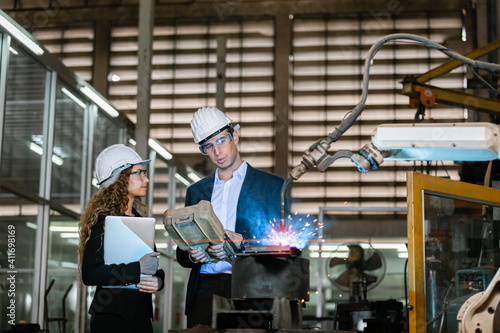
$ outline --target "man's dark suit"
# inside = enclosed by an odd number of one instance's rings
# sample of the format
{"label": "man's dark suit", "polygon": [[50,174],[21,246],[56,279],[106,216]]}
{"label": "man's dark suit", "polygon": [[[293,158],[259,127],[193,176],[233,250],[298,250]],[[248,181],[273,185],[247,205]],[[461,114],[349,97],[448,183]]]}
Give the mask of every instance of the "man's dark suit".
{"label": "man's dark suit", "polygon": [[[252,240],[254,235],[260,235],[259,230],[270,225],[270,221],[279,221],[280,194],[283,183],[282,179],[272,174],[255,169],[248,164],[247,170],[238,201],[235,232],[242,234],[244,239]],[[194,297],[199,279],[201,264],[196,264],[191,261],[188,252],[177,249],[177,259],[180,265],[187,268],[192,268],[187,288],[185,315],[189,315],[192,305],[196,301]],[[215,173],[188,187],[186,197],[185,206],[189,206],[197,204],[201,200],[211,200],[215,177]]]}

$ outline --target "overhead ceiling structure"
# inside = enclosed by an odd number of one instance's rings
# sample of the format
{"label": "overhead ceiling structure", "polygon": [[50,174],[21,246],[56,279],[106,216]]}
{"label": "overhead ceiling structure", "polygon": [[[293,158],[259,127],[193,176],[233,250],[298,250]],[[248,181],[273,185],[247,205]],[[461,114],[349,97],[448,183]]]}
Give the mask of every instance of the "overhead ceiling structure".
{"label": "overhead ceiling structure", "polygon": [[[469,1],[442,2],[430,1],[406,2],[381,0],[364,2],[318,0],[314,1],[237,1],[174,1],[158,0],[155,5],[152,53],[151,135],[157,138],[172,152],[202,174],[213,172],[208,159],[200,155],[192,139],[189,122],[195,110],[203,106],[216,104],[217,94],[224,94],[224,109],[232,120],[241,125],[240,149],[244,159],[254,166],[286,178],[291,167],[299,162],[304,151],[315,141],[329,134],[359,100],[365,55],[372,44],[382,36],[399,32],[416,34],[454,49],[463,54],[471,51],[474,45],[486,43],[477,37],[484,24],[475,20],[485,8],[471,6]],[[65,0],[42,7],[29,1],[12,0],[1,4],[0,8],[29,30],[48,49],[79,75],[90,82],[132,121],[136,121],[138,73],[138,1],[101,1]],[[386,162],[375,172],[361,175],[351,162],[339,162],[324,174],[312,170],[292,186],[290,212],[317,215],[321,206],[370,207],[406,207],[406,171],[419,171],[456,180],[460,179],[462,164],[446,161],[436,163]],[[420,75],[448,60],[443,54],[411,43],[388,44],[376,55],[370,78],[370,91],[365,112],[332,148],[358,150],[369,141],[374,127],[383,123],[413,123],[416,110],[409,108],[408,98],[401,95],[401,80],[408,75]],[[425,112],[425,122],[467,122],[477,116],[462,107],[437,104]],[[467,69],[462,65],[444,76],[431,80],[431,85],[466,91]],[[374,217],[378,219],[401,220],[400,236],[406,236],[404,212],[387,215],[360,212],[352,218]],[[217,90],[221,40],[224,44],[224,91]],[[164,194],[158,193],[154,199],[165,203]]]}

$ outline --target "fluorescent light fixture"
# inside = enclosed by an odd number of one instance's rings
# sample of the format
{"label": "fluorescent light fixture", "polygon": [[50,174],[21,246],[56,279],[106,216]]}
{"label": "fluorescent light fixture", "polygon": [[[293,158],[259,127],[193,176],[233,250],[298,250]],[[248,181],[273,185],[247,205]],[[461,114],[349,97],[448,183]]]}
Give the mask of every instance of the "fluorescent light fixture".
{"label": "fluorescent light fixture", "polygon": [[131,145],[136,146],[137,143],[136,142],[134,139],[130,138],[128,141]]}
{"label": "fluorescent light fixture", "polygon": [[79,239],[71,238],[66,238],[65,240],[67,241],[65,242],[76,246],[80,245],[79,244]]}
{"label": "fluorescent light fixture", "polygon": [[36,230],[37,228],[37,224],[30,222],[26,222],[26,226],[29,228],[34,229]]}
{"label": "fluorescent light fixture", "polygon": [[115,109],[106,101],[91,89],[87,86],[85,86],[80,88],[80,91],[83,93],[112,117],[117,117],[120,113]]}
{"label": "fluorescent light fixture", "polygon": [[194,181],[195,182],[199,181],[200,180],[202,179],[195,173],[193,172],[188,172],[188,177]]}
{"label": "fluorescent light fixture", "polygon": [[40,155],[44,154],[43,153],[43,148],[32,142],[30,144],[30,149],[36,153]]}
{"label": "fluorescent light fixture", "polygon": [[157,243],[156,246],[158,248],[168,248],[168,244],[166,243]]}
{"label": "fluorescent light fixture", "polygon": [[64,94],[65,94],[81,107],[84,109],[86,108],[86,104],[84,103],[73,94],[65,88],[64,87],[61,89]]}
{"label": "fluorescent light fixture", "polygon": [[14,49],[11,47],[9,47],[9,51],[15,55],[18,55],[18,51]]}
{"label": "fluorescent light fixture", "polygon": [[[346,252],[322,252],[321,254],[321,258],[330,258],[334,257],[343,258],[348,258],[348,253]],[[309,257],[310,256],[312,258],[318,258],[319,256],[319,252],[313,252],[315,253],[310,253]]]}
{"label": "fluorescent light fixture", "polygon": [[166,159],[168,160],[172,159],[173,156],[158,142],[154,139],[153,138],[149,138],[148,142],[149,146]]}
{"label": "fluorescent light fixture", "polygon": [[407,252],[407,248],[405,244],[401,243],[373,243],[371,244],[374,249],[393,249],[398,251],[399,252]]}
{"label": "fluorescent light fixture", "polygon": [[164,225],[162,224],[156,224],[155,226],[155,230],[164,230]]}
{"label": "fluorescent light fixture", "polygon": [[77,233],[61,233],[60,236],[62,238],[79,238],[79,234]]}
{"label": "fluorescent light fixture", "polygon": [[68,268],[76,269],[78,268],[78,264],[77,263],[69,262],[61,262],[61,267]]}
{"label": "fluorescent light fixture", "polygon": [[37,55],[42,55],[45,51],[25,33],[23,32],[8,20],[7,18],[0,14],[0,25],[4,27],[7,31],[21,43],[28,47],[31,51]]}
{"label": "fluorescent light fixture", "polygon": [[[322,245],[322,251],[340,251],[344,252],[349,251],[349,248],[347,246],[343,245]],[[309,245],[309,250],[314,251],[318,251],[319,249],[319,245]]]}
{"label": "fluorescent light fixture", "polygon": [[[407,246],[403,243],[373,243],[369,244],[360,244],[361,248],[368,249],[371,247],[374,249],[380,249],[395,250],[398,252],[407,252]],[[327,251],[336,252],[340,251],[343,252],[349,252],[349,247],[342,245],[343,246],[335,245],[322,245],[321,249],[325,254]],[[319,245],[309,245],[309,251],[319,251]]]}
{"label": "fluorescent light fixture", "polygon": [[111,74],[108,76],[108,80],[113,82],[117,82],[121,80],[120,76],[119,76],[115,74]]}
{"label": "fluorescent light fixture", "polygon": [[[44,154],[43,153],[43,148],[32,142],[30,144],[30,149],[36,153],[40,155]],[[53,154],[52,157],[52,161],[54,164],[61,165],[64,163],[64,160],[58,156]]]}
{"label": "fluorescent light fixture", "polygon": [[183,177],[177,173],[176,172],[175,177],[186,186],[189,187],[191,185],[190,182]]}
{"label": "fluorescent light fixture", "polygon": [[32,142],[30,144],[30,149],[39,155],[42,155],[43,153],[43,148],[36,144]]}
{"label": "fluorescent light fixture", "polygon": [[64,162],[64,160],[58,156],[56,155],[52,155],[52,162],[57,165],[61,166]]}
{"label": "fluorescent light fixture", "polygon": [[76,226],[51,226],[50,229],[50,231],[61,232],[78,232],[78,227]]}

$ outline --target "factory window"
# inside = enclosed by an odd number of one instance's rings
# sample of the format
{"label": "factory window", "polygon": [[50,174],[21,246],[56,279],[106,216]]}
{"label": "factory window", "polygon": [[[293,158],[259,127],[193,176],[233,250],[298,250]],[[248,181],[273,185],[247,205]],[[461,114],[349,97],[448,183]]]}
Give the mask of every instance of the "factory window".
{"label": "factory window", "polygon": [[84,138],[84,116],[87,105],[75,95],[76,93],[67,87],[59,80],[56,89],[55,124],[54,134],[53,161],[52,173],[51,200],[66,206],[76,212],[81,212],[81,182],[84,172],[83,168]]}
{"label": "factory window", "polygon": [[46,89],[46,78],[48,74],[46,70],[25,53],[14,43],[11,48],[7,81],[4,130],[5,128],[2,158],[2,178],[8,178],[10,184],[23,189],[27,192],[34,194],[40,194],[41,163],[44,144],[44,108]]}
{"label": "factory window", "polygon": [[[159,139],[167,148],[190,164],[198,164],[202,161],[206,161],[195,167],[199,172],[206,173],[210,172],[210,163],[200,157],[198,149],[193,141],[189,123],[194,112],[199,108],[205,106],[214,106],[216,102],[216,76],[217,48],[222,39],[226,49],[225,58],[226,63],[225,90],[225,110],[234,123],[241,125],[240,133],[242,137],[240,148],[247,161],[256,167],[271,171],[274,163],[273,139],[274,77],[274,24],[270,19],[261,21],[223,21],[156,23],[154,30],[152,68],[151,135]],[[116,78],[110,82],[109,96],[112,102],[134,122],[136,118],[137,70],[137,27],[115,26],[112,30],[110,77]]]}
{"label": "factory window", "polygon": [[32,33],[35,38],[42,43],[47,50],[60,59],[64,65],[72,70],[83,79],[90,82],[92,79],[92,73],[94,46],[94,26],[91,24],[77,24],[79,25],[57,26],[53,26],[39,27]]}

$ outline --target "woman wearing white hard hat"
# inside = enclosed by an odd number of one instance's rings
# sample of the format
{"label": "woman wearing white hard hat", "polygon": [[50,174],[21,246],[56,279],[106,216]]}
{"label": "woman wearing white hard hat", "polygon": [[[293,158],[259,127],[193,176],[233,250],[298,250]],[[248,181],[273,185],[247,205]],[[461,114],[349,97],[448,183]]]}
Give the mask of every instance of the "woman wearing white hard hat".
{"label": "woman wearing white hard hat", "polygon": [[[91,332],[153,332],[151,319],[153,315],[152,306],[152,294],[160,290],[164,283],[164,271],[158,268],[158,252],[153,252],[145,255],[138,261],[126,264],[108,265],[104,264],[104,251],[103,247],[104,225],[105,218],[109,215],[124,216],[144,216],[147,212],[147,207],[141,200],[146,194],[149,181],[144,168],[151,160],[144,160],[132,149],[121,144],[117,144],[104,149],[96,159],[96,175],[100,191],[90,199],[81,217],[79,225],[80,231],[80,242],[78,247],[79,261],[79,270],[83,284],[97,286],[93,300],[89,310],[91,317]],[[135,284],[138,289],[116,288],[109,289],[102,286],[115,286]],[[140,274],[153,275],[149,277]]]}

